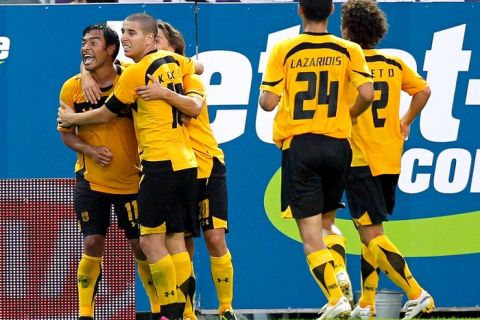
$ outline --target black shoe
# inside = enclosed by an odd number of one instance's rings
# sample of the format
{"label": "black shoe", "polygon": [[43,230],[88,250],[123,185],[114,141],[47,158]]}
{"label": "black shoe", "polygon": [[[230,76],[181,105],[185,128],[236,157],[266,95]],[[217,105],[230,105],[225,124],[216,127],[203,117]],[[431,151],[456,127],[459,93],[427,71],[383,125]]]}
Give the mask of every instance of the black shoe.
{"label": "black shoe", "polygon": [[80,320],[93,320],[93,317],[83,316],[81,316],[77,319]]}
{"label": "black shoe", "polygon": [[237,320],[237,319],[233,311],[228,309],[223,312],[223,313],[219,315],[219,319],[222,320]]}

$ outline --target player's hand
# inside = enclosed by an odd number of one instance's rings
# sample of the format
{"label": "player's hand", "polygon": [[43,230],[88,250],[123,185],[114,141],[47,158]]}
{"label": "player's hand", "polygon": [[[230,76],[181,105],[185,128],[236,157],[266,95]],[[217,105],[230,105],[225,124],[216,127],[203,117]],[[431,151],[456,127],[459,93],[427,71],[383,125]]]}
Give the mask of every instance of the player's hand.
{"label": "player's hand", "polygon": [[400,123],[400,132],[404,140],[406,140],[408,137],[410,133],[410,125],[405,122],[406,121],[401,120]]}
{"label": "player's hand", "polygon": [[152,100],[159,100],[163,99],[168,92],[169,90],[161,85],[158,79],[157,79],[151,75],[147,74],[148,78],[152,81],[152,84],[138,87],[135,89],[138,96],[142,98],[147,101]]}
{"label": "player's hand", "polygon": [[181,124],[185,126],[185,127],[189,127],[187,126],[189,125],[192,118],[192,117],[189,116],[182,113],[180,116],[180,118]]}
{"label": "player's hand", "polygon": [[86,155],[94,159],[99,165],[103,167],[107,166],[112,162],[113,156],[113,155],[109,148],[105,146],[92,146],[86,151]]}
{"label": "player's hand", "polygon": [[57,123],[62,127],[70,127],[74,125],[73,120],[75,113],[72,107],[68,106],[68,105],[61,101],[60,102],[60,107],[58,108],[57,119]]}
{"label": "player's hand", "polygon": [[81,81],[82,91],[85,97],[86,101],[93,104],[97,104],[101,97],[101,92],[100,88],[95,80],[90,73],[82,73],[81,77],[82,77]]}

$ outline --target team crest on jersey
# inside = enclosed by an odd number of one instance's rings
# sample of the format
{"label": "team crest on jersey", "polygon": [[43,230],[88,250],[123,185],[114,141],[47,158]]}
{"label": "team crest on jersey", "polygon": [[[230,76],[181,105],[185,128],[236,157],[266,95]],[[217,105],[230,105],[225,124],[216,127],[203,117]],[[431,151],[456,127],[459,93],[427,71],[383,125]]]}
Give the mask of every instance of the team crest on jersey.
{"label": "team crest on jersey", "polygon": [[89,220],[89,216],[88,211],[83,212],[81,213],[81,217],[83,222],[88,222]]}

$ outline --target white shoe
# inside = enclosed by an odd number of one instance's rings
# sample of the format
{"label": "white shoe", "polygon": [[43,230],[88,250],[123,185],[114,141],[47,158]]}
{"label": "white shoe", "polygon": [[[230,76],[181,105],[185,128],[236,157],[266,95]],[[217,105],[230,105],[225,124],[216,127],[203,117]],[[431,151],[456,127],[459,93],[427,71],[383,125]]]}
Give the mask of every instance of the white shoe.
{"label": "white shoe", "polygon": [[429,313],[433,311],[435,307],[434,300],[426,290],[422,290],[421,295],[416,299],[407,301],[403,308],[405,311],[405,317],[402,319],[411,319],[418,315],[422,313]]}
{"label": "white shoe", "polygon": [[341,271],[336,274],[336,278],[339,286],[343,294],[348,300],[352,308],[353,308],[354,304],[354,299],[351,282],[348,273],[344,271]]}
{"label": "white shoe", "polygon": [[364,308],[363,308],[358,305],[353,309],[353,310],[351,314],[351,319],[371,320],[375,319],[376,314],[375,313],[374,307],[373,307],[369,305]]}
{"label": "white shoe", "polygon": [[349,302],[345,297],[341,297],[337,303],[333,306],[332,306],[327,303],[324,307],[322,307],[319,313],[322,315],[316,320],[340,319],[348,319],[350,315],[351,311],[351,307]]}

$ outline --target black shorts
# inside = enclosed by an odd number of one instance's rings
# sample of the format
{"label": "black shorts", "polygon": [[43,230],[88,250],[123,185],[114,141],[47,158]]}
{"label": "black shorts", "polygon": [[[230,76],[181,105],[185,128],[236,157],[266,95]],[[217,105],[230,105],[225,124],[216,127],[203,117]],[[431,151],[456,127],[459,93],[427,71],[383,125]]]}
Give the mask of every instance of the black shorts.
{"label": "black shorts", "polygon": [[228,202],[226,176],[226,166],[215,157],[210,178],[197,179],[197,197],[196,232],[201,228],[203,232],[212,229],[225,229],[228,233]]}
{"label": "black shorts", "polygon": [[377,176],[373,176],[368,166],[354,167],[350,168],[349,177],[347,181],[346,194],[351,216],[357,226],[362,225],[364,226],[378,224],[388,220],[388,215],[393,213],[395,202],[395,194],[399,176],[398,174],[386,174]]}
{"label": "black shorts", "polygon": [[138,239],[139,235],[138,223],[137,194],[112,194],[94,191],[89,188],[88,185],[82,177],[77,176],[77,183],[74,192],[74,207],[79,225],[81,231],[84,237],[91,235],[99,235],[106,236],[110,225],[110,221],[112,206],[118,222],[118,227],[123,230],[127,239]]}
{"label": "black shorts", "polygon": [[341,198],[345,188],[345,184],[352,156],[351,148],[347,139],[339,139],[317,134],[304,134],[293,137],[289,149],[283,151],[282,158],[281,211],[285,212],[289,206],[294,218],[304,218],[331,211],[342,207]]}
{"label": "black shorts", "polygon": [[197,168],[191,168],[182,170],[174,171],[170,161],[160,161],[156,162],[142,161],[142,178],[138,197],[139,217],[139,223],[141,227],[154,228],[165,226],[164,232],[178,233],[185,231],[185,224],[187,217],[194,215],[195,207],[195,193]]}

